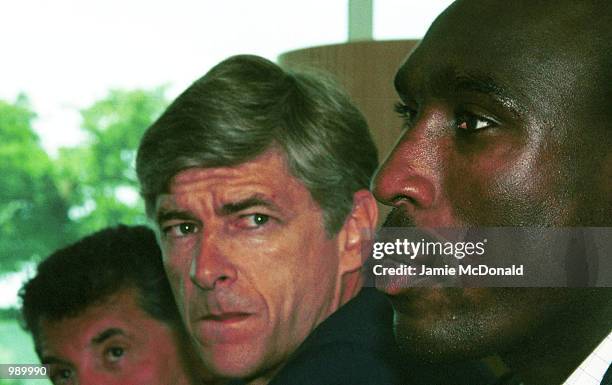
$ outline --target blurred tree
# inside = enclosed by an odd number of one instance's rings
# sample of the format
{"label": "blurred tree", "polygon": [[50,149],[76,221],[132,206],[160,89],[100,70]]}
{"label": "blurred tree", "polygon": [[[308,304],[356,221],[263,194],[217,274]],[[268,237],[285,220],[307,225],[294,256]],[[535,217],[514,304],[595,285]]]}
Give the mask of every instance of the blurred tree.
{"label": "blurred tree", "polygon": [[42,148],[31,124],[35,116],[25,96],[20,96],[14,103],[0,102],[0,226],[0,273],[18,270],[26,261],[37,261],[57,248],[99,229],[120,223],[133,224],[145,222],[144,209],[139,195],[134,163],[137,146],[144,131],[161,113],[167,104],[164,94],[166,88],[160,87],[152,90],[110,91],[108,95],[82,111],[82,129],[86,132],[88,140],[78,146],[60,149],[57,159],[51,159]]}
{"label": "blurred tree", "polygon": [[39,139],[32,128],[32,122],[35,117],[25,96],[21,94],[14,103],[0,101],[0,257],[0,272],[18,270],[25,261],[36,260],[73,237],[68,218],[68,203],[59,192],[54,173],[52,161],[40,146]]}
{"label": "blurred tree", "polygon": [[150,90],[133,90],[129,91],[113,90],[103,99],[81,111],[82,119],[82,129],[88,134],[88,141],[79,147],[61,149],[57,162],[61,191],[71,204],[70,216],[74,221],[80,236],[102,228],[119,223],[133,224],[145,222],[144,209],[138,194],[138,186],[134,166],[136,150],[141,137],[146,129],[161,113],[167,104],[163,87]]}

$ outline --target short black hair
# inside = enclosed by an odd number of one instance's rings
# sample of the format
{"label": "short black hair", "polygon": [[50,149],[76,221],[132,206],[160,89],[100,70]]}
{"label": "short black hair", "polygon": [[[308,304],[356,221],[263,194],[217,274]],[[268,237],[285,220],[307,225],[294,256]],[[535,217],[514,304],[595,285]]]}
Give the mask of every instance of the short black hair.
{"label": "short black hair", "polygon": [[19,293],[22,301],[22,317],[23,327],[32,333],[37,343],[39,335],[39,323],[43,319],[56,321],[77,316],[91,306],[102,303],[117,292],[129,288],[136,288],[138,295],[137,301],[141,308],[152,317],[168,324],[173,327],[180,325],[180,318],[163,266],[161,254],[153,231],[145,226],[120,226],[103,229],[55,252],[39,264],[36,276],[24,284]]}
{"label": "short black hair", "polygon": [[263,58],[251,55],[238,55],[225,60],[217,65],[180,95],[145,133],[138,151],[136,167],[148,216],[152,217],[157,196],[168,191],[172,177],[184,169],[198,167],[224,167],[242,164],[275,147],[283,152],[292,175],[301,181],[322,210],[328,235],[337,234],[353,206],[353,196],[356,191],[369,188],[370,180],[378,164],[377,152],[364,117],[335,82],[319,73],[289,71]]}

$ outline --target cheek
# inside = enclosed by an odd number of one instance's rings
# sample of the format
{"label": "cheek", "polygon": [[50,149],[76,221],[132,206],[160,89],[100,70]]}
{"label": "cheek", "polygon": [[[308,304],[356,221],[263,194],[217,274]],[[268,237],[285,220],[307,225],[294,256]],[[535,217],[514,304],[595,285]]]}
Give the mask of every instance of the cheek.
{"label": "cheek", "polygon": [[305,307],[320,309],[319,303],[331,297],[338,269],[338,260],[334,252],[333,242],[322,238],[323,234],[319,235],[301,231],[293,231],[277,242],[272,241],[262,250],[260,262],[252,266],[252,271],[257,273],[254,277],[253,282],[266,298],[269,305],[285,318],[294,318],[300,313],[299,309]]}
{"label": "cheek", "polygon": [[278,302],[287,296],[292,294],[298,283],[303,277],[301,270],[308,262],[305,256],[307,251],[299,245],[294,238],[290,235],[279,240],[268,240],[260,244],[249,243],[250,256],[248,260],[237,263],[242,274],[247,278],[251,286],[257,289],[270,302]]}
{"label": "cheek", "polygon": [[180,372],[179,355],[174,345],[161,343],[160,342],[150,345],[147,352],[148,356],[124,373],[130,380],[123,383],[144,384],[166,384],[168,380],[176,381],[176,375]]}
{"label": "cheek", "polygon": [[186,259],[174,258],[168,258],[164,257],[164,268],[180,313],[184,316],[187,310],[187,299],[191,290],[193,289],[191,280],[189,278],[189,271],[190,261]]}
{"label": "cheek", "polygon": [[191,236],[183,239],[169,239],[161,243],[161,247],[162,251],[164,264],[169,271],[173,271],[177,273],[180,273],[184,271],[188,272],[193,258],[198,252],[199,237],[195,236]]}
{"label": "cheek", "polygon": [[509,151],[508,149],[499,149],[478,156],[468,157],[456,157],[449,162],[450,166],[446,172],[446,184],[443,188],[447,192],[450,203],[460,218],[468,223],[478,224],[483,226],[524,225],[531,223],[541,223],[548,214],[551,197],[543,187],[551,185],[546,172],[538,164],[538,159],[528,152]]}
{"label": "cheek", "polygon": [[302,250],[298,250],[300,257],[295,264],[294,270],[288,281],[288,285],[294,286],[292,289],[296,294],[294,306],[296,307],[295,311],[306,307],[314,310],[307,317],[313,316],[317,318],[322,316],[316,312],[327,312],[334,301],[335,291],[338,284],[339,262],[334,243],[329,240],[313,237],[302,244]]}
{"label": "cheek", "polygon": [[177,333],[170,327],[157,321],[147,319],[146,323],[142,322],[142,330],[147,331],[138,354],[136,354],[139,358],[135,360],[134,365],[130,371],[137,375],[139,381],[130,383],[137,384],[154,384],[183,383],[179,382],[170,381],[172,377],[180,374],[183,370],[182,359],[181,340]]}

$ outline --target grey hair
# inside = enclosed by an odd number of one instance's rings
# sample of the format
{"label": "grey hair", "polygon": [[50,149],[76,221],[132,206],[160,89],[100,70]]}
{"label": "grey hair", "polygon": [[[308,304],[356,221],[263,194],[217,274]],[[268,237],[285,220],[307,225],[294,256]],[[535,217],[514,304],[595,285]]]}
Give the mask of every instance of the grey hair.
{"label": "grey hair", "polygon": [[364,118],[345,93],[334,82],[319,75],[285,70],[265,59],[250,55],[238,55],[223,61],[194,83],[175,100],[162,115],[144,134],[138,151],[136,167],[148,216],[153,217],[157,196],[168,191],[171,178],[184,169],[232,166],[247,162],[275,146],[283,151],[291,173],[303,183],[322,210],[328,235],[338,233],[353,205],[353,195],[356,191],[368,188],[372,176],[378,165],[377,152]]}

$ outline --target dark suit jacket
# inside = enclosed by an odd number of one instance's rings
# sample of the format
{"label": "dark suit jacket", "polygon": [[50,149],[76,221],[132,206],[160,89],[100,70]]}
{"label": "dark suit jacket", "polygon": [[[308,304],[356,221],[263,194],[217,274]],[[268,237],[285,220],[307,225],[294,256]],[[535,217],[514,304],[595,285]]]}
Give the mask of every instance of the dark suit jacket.
{"label": "dark suit jacket", "polygon": [[403,382],[392,329],[392,309],[384,295],[371,288],[364,288],[357,296],[339,309],[315,329],[270,383],[269,385],[390,385],[403,384]]}

